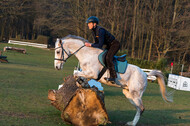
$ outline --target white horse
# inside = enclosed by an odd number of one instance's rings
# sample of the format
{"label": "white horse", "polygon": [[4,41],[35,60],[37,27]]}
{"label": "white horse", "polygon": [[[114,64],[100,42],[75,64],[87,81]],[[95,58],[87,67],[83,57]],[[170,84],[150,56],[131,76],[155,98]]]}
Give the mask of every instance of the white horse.
{"label": "white horse", "polygon": [[[71,35],[61,39],[57,39],[56,43],[55,44],[55,56],[54,65],[57,70],[63,69],[63,65],[70,56],[75,55],[79,61],[82,71],[80,71],[74,74],[74,76],[78,77],[82,77],[90,79],[97,79],[99,74],[103,67],[98,60],[98,55],[104,51],[102,50],[97,48],[89,47],[84,46],[84,42],[88,42],[85,39],[77,36]],[[118,79],[117,77],[116,82],[118,84],[113,84],[109,82],[104,79],[105,77],[109,77],[109,71],[107,70],[100,79],[99,82],[112,86],[119,87],[123,88],[123,93],[136,108],[137,111],[133,121],[127,123],[127,125],[136,125],[139,120],[142,113],[143,113],[144,109],[143,103],[141,98],[147,86],[147,76],[156,76],[158,80],[159,85],[162,96],[165,101],[172,102],[172,96],[169,97],[169,96],[166,91],[165,85],[164,78],[161,72],[155,70],[147,74],[144,72],[138,67],[134,65],[130,64],[128,64],[127,71],[123,74],[121,74],[117,73]]]}

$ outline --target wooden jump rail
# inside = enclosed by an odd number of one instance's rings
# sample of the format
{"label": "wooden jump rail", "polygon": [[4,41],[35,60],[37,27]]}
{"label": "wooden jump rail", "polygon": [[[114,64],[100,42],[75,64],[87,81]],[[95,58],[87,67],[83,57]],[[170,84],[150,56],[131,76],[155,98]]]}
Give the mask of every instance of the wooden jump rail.
{"label": "wooden jump rail", "polygon": [[26,54],[26,49],[21,48],[11,47],[6,46],[5,48],[4,46],[4,52],[7,50],[11,50],[23,53],[24,54]]}

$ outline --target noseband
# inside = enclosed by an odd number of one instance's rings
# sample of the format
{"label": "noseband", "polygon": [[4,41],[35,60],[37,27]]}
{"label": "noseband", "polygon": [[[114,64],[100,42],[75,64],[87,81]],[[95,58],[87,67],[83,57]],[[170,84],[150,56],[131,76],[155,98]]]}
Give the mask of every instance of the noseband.
{"label": "noseband", "polygon": [[[65,49],[64,49],[62,44],[61,43],[61,47],[54,48],[56,49],[54,50],[61,48],[62,50],[62,54],[61,55],[62,59],[58,59],[56,58],[53,60],[57,60],[66,62],[67,59],[71,57],[71,56],[75,54],[81,49],[86,45],[81,46],[79,49],[78,49],[72,54],[69,55],[69,53],[67,53]],[[66,53],[68,57],[65,59],[64,58],[64,54],[63,56],[64,52]]]}

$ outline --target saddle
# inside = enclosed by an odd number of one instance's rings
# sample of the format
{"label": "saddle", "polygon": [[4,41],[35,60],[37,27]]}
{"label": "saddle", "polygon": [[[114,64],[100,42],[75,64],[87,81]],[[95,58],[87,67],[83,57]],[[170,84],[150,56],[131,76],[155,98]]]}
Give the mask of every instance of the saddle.
{"label": "saddle", "polygon": [[[123,73],[121,74],[125,73],[126,70],[128,65],[126,58],[126,54],[125,54],[121,56],[114,56],[113,61],[115,68],[116,72],[121,73]],[[105,50],[105,51],[100,54],[99,53],[98,59],[101,64],[105,67],[106,67],[106,64],[105,57],[107,53],[107,50]]]}

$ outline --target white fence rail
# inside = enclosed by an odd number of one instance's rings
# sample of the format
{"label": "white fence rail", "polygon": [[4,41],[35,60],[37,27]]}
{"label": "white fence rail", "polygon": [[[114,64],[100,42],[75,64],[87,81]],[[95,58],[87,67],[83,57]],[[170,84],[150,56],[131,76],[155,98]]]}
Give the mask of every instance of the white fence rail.
{"label": "white fence rail", "polygon": [[[153,81],[157,80],[156,79],[156,77],[154,76],[148,76],[147,79]],[[142,69],[144,72],[148,74],[150,72],[154,70],[149,69]],[[162,71],[157,70],[160,72]]]}
{"label": "white fence rail", "polygon": [[17,41],[13,40],[9,40],[8,43],[13,44],[22,45],[26,46],[30,46],[40,48],[47,48],[47,45],[45,44],[34,43],[28,42]]}

